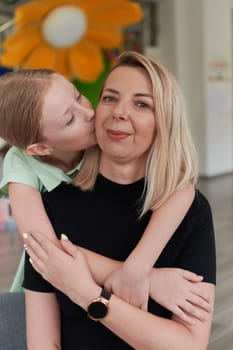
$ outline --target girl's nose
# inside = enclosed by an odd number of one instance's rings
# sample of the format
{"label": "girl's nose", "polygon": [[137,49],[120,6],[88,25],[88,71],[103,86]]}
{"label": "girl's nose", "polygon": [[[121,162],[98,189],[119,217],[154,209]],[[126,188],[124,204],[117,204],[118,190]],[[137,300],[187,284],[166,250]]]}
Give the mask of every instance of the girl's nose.
{"label": "girl's nose", "polygon": [[93,121],[93,120],[95,116],[95,111],[91,108],[86,108],[86,110],[84,114],[85,118],[86,123],[87,122],[89,122]]}
{"label": "girl's nose", "polygon": [[94,117],[95,117],[95,113],[94,109],[93,109],[89,107],[81,106],[79,104],[78,112],[77,110],[79,116],[80,115],[83,119],[85,122],[89,122],[93,121]]}

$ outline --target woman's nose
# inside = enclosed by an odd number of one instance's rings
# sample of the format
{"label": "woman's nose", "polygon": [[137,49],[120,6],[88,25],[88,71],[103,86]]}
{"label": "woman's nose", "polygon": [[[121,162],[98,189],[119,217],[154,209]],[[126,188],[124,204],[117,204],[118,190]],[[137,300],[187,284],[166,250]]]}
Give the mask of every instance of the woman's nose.
{"label": "woman's nose", "polygon": [[117,108],[114,110],[113,117],[116,119],[124,120],[128,118],[129,117],[129,113],[127,109],[126,111],[126,108],[122,109],[124,108]]}

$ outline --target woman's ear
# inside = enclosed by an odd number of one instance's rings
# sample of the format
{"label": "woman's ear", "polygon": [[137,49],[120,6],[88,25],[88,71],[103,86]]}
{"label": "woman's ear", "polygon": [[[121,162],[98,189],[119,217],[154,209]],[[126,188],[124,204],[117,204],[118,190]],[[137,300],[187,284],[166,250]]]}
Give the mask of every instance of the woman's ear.
{"label": "woman's ear", "polygon": [[46,144],[42,143],[35,143],[30,145],[26,147],[26,152],[28,155],[41,156],[48,156],[52,154],[53,152],[53,148],[50,146]]}

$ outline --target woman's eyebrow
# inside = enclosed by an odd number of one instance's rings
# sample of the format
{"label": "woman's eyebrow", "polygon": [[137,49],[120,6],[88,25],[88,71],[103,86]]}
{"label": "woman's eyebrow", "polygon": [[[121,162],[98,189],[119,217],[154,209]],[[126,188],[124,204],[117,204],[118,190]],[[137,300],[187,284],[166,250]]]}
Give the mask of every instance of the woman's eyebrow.
{"label": "woman's eyebrow", "polygon": [[[135,93],[134,96],[137,97],[149,97],[149,98],[153,99],[153,96],[151,94],[143,93]],[[105,88],[104,87],[103,92],[107,92],[105,91],[120,95],[120,92],[112,88]]]}
{"label": "woman's eyebrow", "polygon": [[119,91],[116,90],[111,88],[104,88],[103,91],[106,92],[104,91],[110,92],[116,94],[120,94]]}
{"label": "woman's eyebrow", "polygon": [[139,97],[148,97],[152,99],[153,99],[153,96],[151,94],[145,93],[135,93],[134,96]]}

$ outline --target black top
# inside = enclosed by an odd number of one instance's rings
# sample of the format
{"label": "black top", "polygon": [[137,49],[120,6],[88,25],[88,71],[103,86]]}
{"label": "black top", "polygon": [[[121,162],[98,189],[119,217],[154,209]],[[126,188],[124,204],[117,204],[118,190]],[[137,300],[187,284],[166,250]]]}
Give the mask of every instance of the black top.
{"label": "black top", "polygon": [[[140,205],[144,181],[140,180],[130,185],[120,185],[108,180],[100,175],[97,180],[94,190],[85,192],[66,184],[61,185],[51,192],[44,193],[44,201],[47,212],[58,237],[64,232],[72,242],[79,245],[111,258],[124,261],[138,242],[148,223],[151,213],[147,213],[142,219],[138,220],[138,212]],[[175,267],[187,269],[204,276],[206,282],[215,283],[216,273],[216,263],[214,233],[211,211],[207,200],[198,190],[191,207],[179,227],[162,252],[156,264],[157,267]],[[76,305],[62,293],[55,289],[38,274],[33,269],[26,255],[24,288],[42,292],[55,292],[60,306],[62,319],[62,350],[107,349],[115,350],[132,349],[128,345],[101,324],[86,317],[86,312]],[[150,299],[149,308],[150,312],[163,317],[170,318],[171,313]]]}

